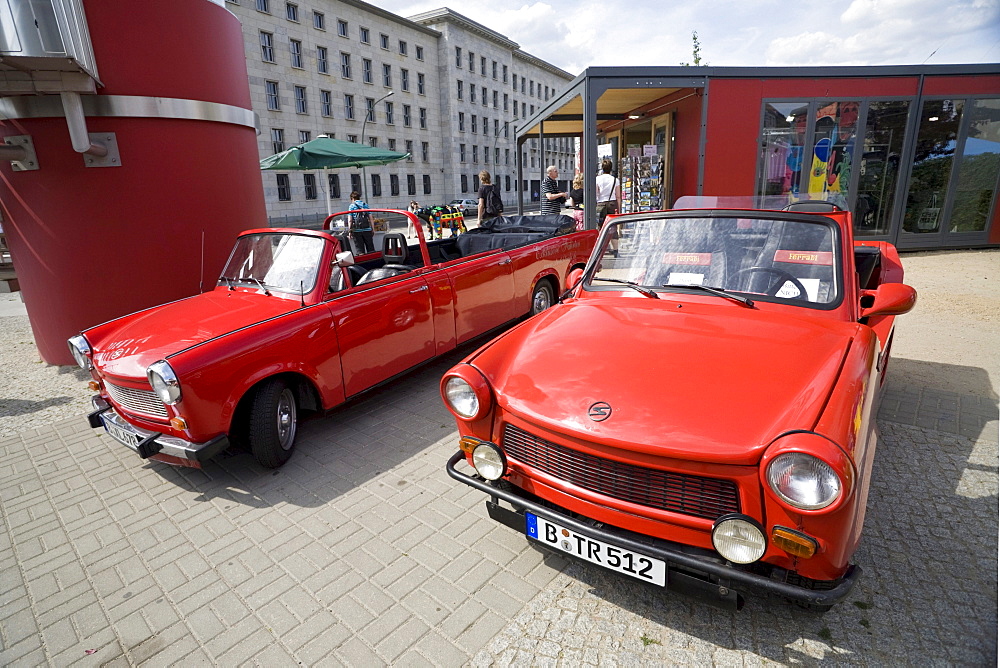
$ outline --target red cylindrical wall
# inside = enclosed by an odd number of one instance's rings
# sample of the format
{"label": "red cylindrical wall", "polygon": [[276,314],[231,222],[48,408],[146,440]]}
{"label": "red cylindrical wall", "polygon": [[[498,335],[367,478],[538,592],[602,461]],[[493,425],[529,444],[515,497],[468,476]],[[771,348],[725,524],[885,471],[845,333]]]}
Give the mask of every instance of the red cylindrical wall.
{"label": "red cylindrical wall", "polygon": [[[200,283],[211,290],[238,231],[267,225],[254,129],[245,125],[218,121],[107,116],[86,118],[89,132],[115,133],[122,167],[84,167],[84,156],[73,150],[65,118],[27,118],[0,122],[0,136],[31,135],[40,169],[15,173],[7,161],[0,161],[0,198],[6,234],[41,359],[52,364],[73,364],[64,340],[80,330],[127,313],[198,292]],[[102,86],[97,94],[201,101],[251,110],[241,25],[229,11],[207,0],[190,0],[124,5],[114,0],[86,0],[85,9]]]}

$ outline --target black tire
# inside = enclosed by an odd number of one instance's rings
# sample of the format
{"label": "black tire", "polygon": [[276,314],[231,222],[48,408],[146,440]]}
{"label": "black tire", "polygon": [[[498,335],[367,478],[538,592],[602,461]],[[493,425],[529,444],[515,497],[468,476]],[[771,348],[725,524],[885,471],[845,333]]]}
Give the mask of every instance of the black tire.
{"label": "black tire", "polygon": [[530,315],[535,315],[552,306],[554,302],[554,293],[550,283],[546,280],[541,280],[535,286],[532,293],[531,302]]}
{"label": "black tire", "polygon": [[294,389],[281,379],[273,379],[262,382],[255,390],[250,407],[248,438],[251,452],[258,463],[267,468],[278,468],[289,460],[294,448],[297,429],[297,402]]}

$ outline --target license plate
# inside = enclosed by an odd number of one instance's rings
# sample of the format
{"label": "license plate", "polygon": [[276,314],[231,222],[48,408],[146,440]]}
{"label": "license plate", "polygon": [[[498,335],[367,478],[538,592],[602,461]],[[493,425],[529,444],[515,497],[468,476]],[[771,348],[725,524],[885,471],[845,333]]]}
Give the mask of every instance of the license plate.
{"label": "license plate", "polygon": [[635,578],[662,586],[666,586],[666,563],[662,560],[600,541],[570,530],[531,513],[526,513],[526,534],[531,538],[587,561]]}
{"label": "license plate", "polygon": [[137,450],[140,439],[139,435],[133,432],[127,430],[115,424],[102,415],[102,421],[107,432],[116,440],[133,450]]}

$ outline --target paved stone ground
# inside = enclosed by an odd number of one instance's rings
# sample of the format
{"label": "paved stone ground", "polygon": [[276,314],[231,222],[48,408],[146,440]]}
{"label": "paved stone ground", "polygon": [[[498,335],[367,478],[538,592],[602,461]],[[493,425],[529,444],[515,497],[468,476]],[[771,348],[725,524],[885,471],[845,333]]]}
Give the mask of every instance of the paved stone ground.
{"label": "paved stone ground", "polygon": [[4,529],[0,538],[0,665],[258,664],[463,665],[558,574],[521,537],[480,518],[481,495],[449,480],[442,465],[455,448],[454,424],[440,402],[436,379],[462,355],[453,355],[325,419],[304,424],[294,459],[279,471],[263,471],[248,454],[231,455],[199,472],[146,462],[75,417],[0,440],[0,507]]}
{"label": "paved stone ground", "polygon": [[[0,431],[0,665],[444,665],[764,665],[997,665],[998,417],[990,364],[961,366],[908,357],[899,340],[879,421],[882,433],[862,546],[855,559],[866,570],[848,601],[822,616],[774,601],[750,600],[742,612],[731,613],[533,550],[524,538],[486,518],[481,494],[449,479],[442,468],[455,447],[454,423],[439,401],[436,379],[465,353],[453,354],[332,415],[303,425],[292,462],[276,472],[262,470],[247,453],[224,456],[200,472],[143,462],[83,421],[72,373],[31,362],[11,375],[6,356],[24,357],[31,345],[17,335],[13,351],[0,349],[7,385],[0,412],[18,427]],[[959,378],[962,392],[913,381],[925,378]],[[56,388],[54,403],[25,380],[34,377]]]}

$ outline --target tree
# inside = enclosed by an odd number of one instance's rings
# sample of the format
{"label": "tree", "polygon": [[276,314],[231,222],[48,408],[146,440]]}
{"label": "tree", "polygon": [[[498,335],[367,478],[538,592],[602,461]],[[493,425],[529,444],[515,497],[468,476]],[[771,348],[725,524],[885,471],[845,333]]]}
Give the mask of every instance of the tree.
{"label": "tree", "polygon": [[682,62],[679,64],[682,66],[708,66],[708,62],[703,62],[700,54],[701,50],[700,44],[697,31],[692,31],[692,47],[693,61],[692,63]]}

